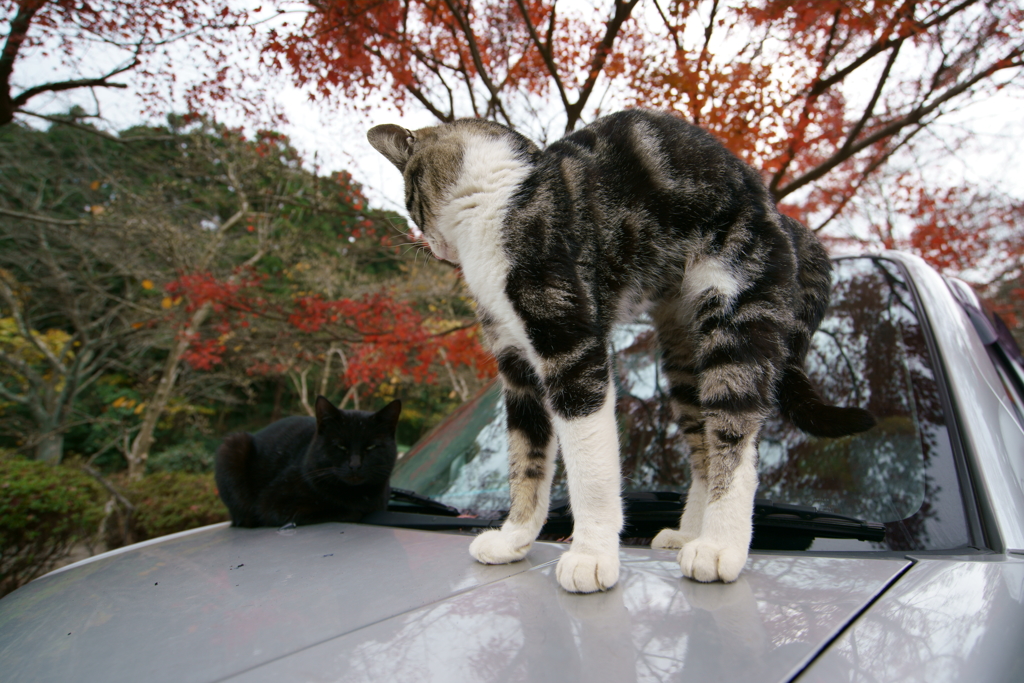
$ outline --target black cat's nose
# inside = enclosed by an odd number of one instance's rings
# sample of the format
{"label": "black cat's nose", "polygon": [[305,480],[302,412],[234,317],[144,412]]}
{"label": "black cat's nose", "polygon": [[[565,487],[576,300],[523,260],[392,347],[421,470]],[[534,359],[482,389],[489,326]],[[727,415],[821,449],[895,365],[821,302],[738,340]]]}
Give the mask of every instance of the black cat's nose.
{"label": "black cat's nose", "polygon": [[361,454],[355,453],[350,456],[349,464],[352,469],[358,469],[361,465]]}

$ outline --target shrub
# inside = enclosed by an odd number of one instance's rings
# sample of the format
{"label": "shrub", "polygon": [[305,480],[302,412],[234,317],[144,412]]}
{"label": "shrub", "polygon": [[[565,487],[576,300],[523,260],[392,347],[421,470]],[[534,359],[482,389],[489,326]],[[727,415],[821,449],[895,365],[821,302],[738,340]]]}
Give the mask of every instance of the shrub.
{"label": "shrub", "polygon": [[0,569],[0,597],[52,569],[57,562],[67,557],[75,543],[93,538],[103,517],[104,491],[90,476],[76,469],[10,457],[0,457]]}
{"label": "shrub", "polygon": [[182,472],[158,472],[144,477],[137,482],[122,480],[117,484],[126,497],[135,507],[131,528],[133,541],[139,541],[228,520],[228,512],[219,497],[213,475]]}
{"label": "shrub", "polygon": [[206,443],[195,441],[189,441],[169,448],[163,451],[150,455],[147,462],[147,473],[167,472],[208,473],[213,471],[214,457],[214,450]]}

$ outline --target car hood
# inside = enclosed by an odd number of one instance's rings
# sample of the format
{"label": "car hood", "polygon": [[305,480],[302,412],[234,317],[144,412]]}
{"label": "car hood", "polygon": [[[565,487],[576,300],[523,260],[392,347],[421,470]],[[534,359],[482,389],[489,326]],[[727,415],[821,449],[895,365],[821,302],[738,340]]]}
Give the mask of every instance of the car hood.
{"label": "car hood", "polygon": [[558,587],[553,568],[565,545],[537,543],[522,563],[486,567],[468,557],[469,535],[334,523],[288,529],[243,529],[217,525],[121,549],[46,575],[0,600],[0,657],[6,681],[292,681],[624,681],[658,679],[773,682],[791,679],[909,565],[910,561],[753,553],[740,579],[732,584],[701,584],[682,578],[673,552],[623,547],[621,581],[610,592],[592,595],[570,595]]}

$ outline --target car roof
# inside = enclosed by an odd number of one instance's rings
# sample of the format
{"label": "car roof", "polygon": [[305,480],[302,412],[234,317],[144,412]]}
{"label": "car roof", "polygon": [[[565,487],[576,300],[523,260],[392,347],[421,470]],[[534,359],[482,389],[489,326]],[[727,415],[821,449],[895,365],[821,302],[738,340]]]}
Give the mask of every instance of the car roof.
{"label": "car roof", "polygon": [[554,564],[564,545],[538,542],[523,562],[490,567],[473,561],[467,550],[473,536],[354,524],[328,523],[284,530],[235,528],[218,525],[97,557],[38,579],[0,601],[0,656],[6,681],[69,680],[137,681],[290,680],[568,680],[622,681],[645,667],[661,673],[702,672],[703,680],[783,681],[792,676],[911,563],[899,558],[862,559],[754,553],[736,584],[701,584],[681,578],[674,552],[623,547],[621,583],[607,593],[585,596],[567,594],[554,581]]}

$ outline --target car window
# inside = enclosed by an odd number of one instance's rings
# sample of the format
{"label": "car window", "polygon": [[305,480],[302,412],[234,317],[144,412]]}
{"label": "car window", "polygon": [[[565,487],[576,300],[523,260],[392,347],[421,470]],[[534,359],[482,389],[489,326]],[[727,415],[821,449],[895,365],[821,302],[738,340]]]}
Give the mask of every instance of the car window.
{"label": "car window", "polygon": [[988,315],[997,340],[988,346],[991,359],[998,373],[1010,411],[1019,426],[1024,430],[1024,358],[1019,347],[1003,319],[991,310]]}
{"label": "car window", "polygon": [[[806,435],[776,414],[767,422],[759,440],[759,497],[886,523],[886,546],[895,550],[966,546],[968,536],[948,431],[928,346],[912,294],[897,264],[883,259],[853,258],[835,261],[832,304],[814,339],[805,364],[813,383],[830,403],[867,408],[879,421],[869,432],[837,439],[820,439]],[[396,467],[392,485],[413,490],[459,508],[486,515],[497,515],[508,508],[507,459],[503,405],[498,386],[493,385],[417,445]],[[643,322],[617,327],[612,339],[617,369],[618,416],[625,491],[686,491],[689,484],[685,440],[671,416],[666,382],[660,371],[651,326]],[[553,487],[552,498],[567,497],[564,474],[559,466]]]}

